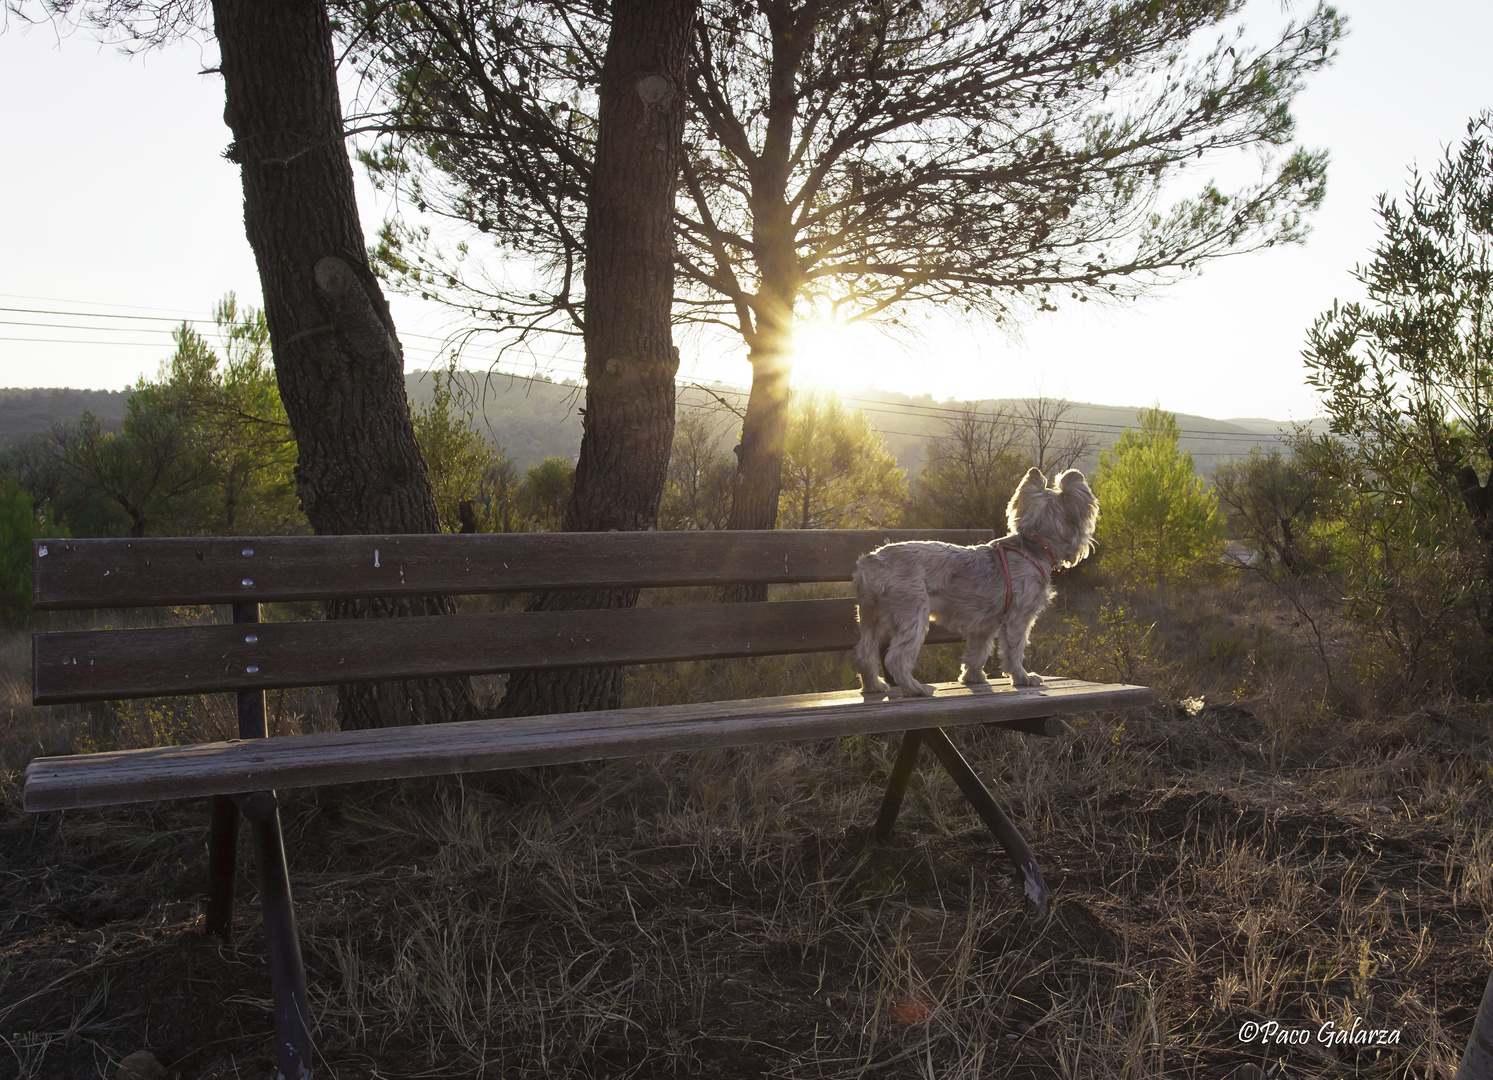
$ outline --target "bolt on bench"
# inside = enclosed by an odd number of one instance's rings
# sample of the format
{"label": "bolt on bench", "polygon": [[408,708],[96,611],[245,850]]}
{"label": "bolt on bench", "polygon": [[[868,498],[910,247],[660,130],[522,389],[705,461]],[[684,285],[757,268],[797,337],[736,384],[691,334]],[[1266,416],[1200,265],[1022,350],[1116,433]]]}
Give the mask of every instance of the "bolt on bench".
{"label": "bolt on bench", "polygon": [[[41,704],[222,692],[238,695],[239,740],[35,759],[26,770],[23,801],[29,812],[210,796],[208,929],[226,940],[230,933],[239,817],[253,826],[270,964],[279,1070],[293,1080],[311,1076],[309,1009],[274,790],[492,770],[664,752],[904,731],[874,832],[888,838],[921,746],[927,745],[1011,856],[1034,910],[1046,912],[1047,892],[1032,852],[943,728],[982,723],[1043,735],[1062,729],[1057,715],[1149,705],[1155,696],[1149,688],[1050,678],[1040,687],[940,685],[934,698],[908,698],[851,691],[266,738],[266,689],[598,665],[621,665],[848,650],[857,642],[854,599],[262,623],[261,602],[512,593],[572,588],[602,589],[849,582],[857,556],[886,542],[921,538],[973,545],[993,538],[985,529],[433,535],[36,541],[33,548],[34,606],[41,610],[232,604],[233,624],[48,633],[34,636],[34,702]],[[935,625],[928,642],[959,640]]]}

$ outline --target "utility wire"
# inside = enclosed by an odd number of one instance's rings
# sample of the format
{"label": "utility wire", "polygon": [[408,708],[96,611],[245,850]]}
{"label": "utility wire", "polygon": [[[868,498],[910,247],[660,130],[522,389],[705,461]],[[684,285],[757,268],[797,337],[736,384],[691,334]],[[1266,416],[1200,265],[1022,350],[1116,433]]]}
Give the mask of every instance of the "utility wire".
{"label": "utility wire", "polygon": [[[0,320],[0,325],[79,330],[88,332],[173,333],[182,322],[211,322],[210,318],[95,313],[74,310],[24,308],[0,306],[0,313],[48,315],[90,319],[124,319],[135,321],[174,323],[172,329],[116,327]],[[843,395],[840,400],[863,407],[861,411],[883,415],[919,417],[933,420],[966,418],[966,412],[956,407],[925,405]],[[1181,428],[1180,433],[1192,440],[1242,442],[1267,439],[1280,442],[1281,436],[1251,431]],[[0,341],[9,342],[161,347],[159,343],[136,341],[42,338],[0,336]],[[1101,435],[1115,435],[1131,429],[1133,425],[1075,420],[1058,422],[1055,427]],[[552,353],[537,353],[530,349],[524,353],[537,363],[546,359],[554,365],[553,369],[583,379],[584,367],[572,358]],[[407,351],[439,357],[451,343],[454,335],[442,337],[401,330],[400,340],[440,341],[440,347],[410,346]],[[1029,428],[1036,426],[1035,418],[1016,415],[995,416],[974,414],[975,422],[989,424],[1010,423]],[[7,297],[73,305],[95,303],[15,294],[0,294]],[[487,376],[539,382],[553,381],[521,375],[513,371],[489,371]],[[745,400],[749,395],[747,391],[717,385],[712,392]],[[927,433],[900,432],[883,429],[883,433],[916,438],[928,438]],[[170,310],[138,307],[134,310]],[[1222,453],[1202,456],[1236,456]],[[126,308],[130,305],[100,305]]]}
{"label": "utility wire", "polygon": [[0,307],[0,312],[82,317],[87,318],[100,318],[123,319],[147,321],[164,321],[178,323],[191,320],[177,319],[165,316],[149,316],[108,313],[97,313],[55,310],[6,307]]}

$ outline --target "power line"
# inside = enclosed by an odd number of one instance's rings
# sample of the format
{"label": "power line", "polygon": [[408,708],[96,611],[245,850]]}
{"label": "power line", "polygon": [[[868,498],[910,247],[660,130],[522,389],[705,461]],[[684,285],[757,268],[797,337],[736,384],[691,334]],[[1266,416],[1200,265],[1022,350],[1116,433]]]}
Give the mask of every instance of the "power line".
{"label": "power line", "polygon": [[0,341],[9,342],[44,343],[90,345],[106,345],[111,347],[130,346],[143,346],[158,349],[163,347],[162,343],[146,341],[103,341],[95,339],[77,339],[35,338],[0,336]]}
{"label": "power line", "polygon": [[[841,396],[842,401],[870,406],[860,411],[893,415],[914,415],[937,419],[962,418],[967,414],[961,409],[932,406],[924,406],[857,397]],[[1233,432],[1217,430],[1180,428],[1180,433],[1193,439],[1208,441],[1246,441],[1264,438],[1279,439],[1279,435],[1270,435],[1242,430]],[[1054,424],[1055,428],[1092,432],[1096,434],[1117,434],[1133,429],[1133,425],[1108,424],[1100,421],[1059,421]],[[976,413],[973,420],[982,424],[993,425],[1006,422],[1029,428],[1036,426],[1036,420],[1030,417],[1014,415],[1002,416],[980,415]],[[714,387],[711,392],[745,399],[749,394],[734,388]],[[913,437],[927,437],[904,432],[885,432]]]}
{"label": "power line", "polygon": [[[136,333],[140,332],[174,332],[175,327],[185,322],[213,322],[213,317],[204,315],[178,317],[129,315],[114,313],[22,308],[0,306],[0,313],[33,314],[95,319],[125,319],[143,321],[166,322],[174,324],[171,331],[165,331],[153,328],[139,329],[119,327],[114,329]],[[458,331],[445,336],[423,334],[413,331],[403,330],[398,332],[401,341],[411,338],[440,342],[443,349],[457,334],[469,331]],[[46,323],[0,320],[0,325],[32,326],[52,328],[91,330],[96,328],[87,325]],[[564,359],[557,354],[534,354],[531,349],[530,355],[559,360]],[[101,331],[112,328],[97,327]],[[5,297],[14,294],[0,294]]]}
{"label": "power line", "polygon": [[[917,404],[843,395],[841,400],[861,407],[863,412],[894,416],[913,416],[936,420],[962,418],[968,414],[956,407]],[[124,319],[135,321],[179,323],[197,321],[211,321],[211,317],[199,318],[86,312],[73,310],[0,307],[0,312],[92,319]],[[1242,442],[1281,439],[1281,435],[1241,430],[1233,431],[1181,428],[1180,433],[1192,440]],[[0,320],[0,325],[79,330],[84,332],[173,333],[174,329],[93,326],[62,323],[46,323]],[[437,348],[408,345],[406,351],[438,357],[450,346],[458,355],[474,347],[467,344],[452,345],[458,332],[441,337],[402,330],[400,339],[440,342]],[[0,336],[4,342],[86,345],[163,347],[160,343],[114,340],[39,338]],[[1053,427],[1105,436],[1118,435],[1134,426],[1094,421],[1073,420],[1055,423]],[[526,349],[523,353],[535,362],[550,361],[554,369],[580,379],[585,377],[583,365],[568,357]],[[982,416],[976,412],[972,419],[983,424],[1013,423],[1030,429],[1037,425],[1037,418],[1022,416]],[[129,308],[133,306],[0,293],[1,296],[71,305],[84,304]],[[711,392],[743,399],[750,397],[746,390],[716,386]],[[487,376],[540,381],[514,372],[489,369]],[[923,439],[929,435],[887,430],[883,433]],[[170,311],[134,306],[134,310]],[[501,362],[501,353],[491,361],[495,365]]]}
{"label": "power line", "polygon": [[96,313],[24,308],[0,307],[0,312],[82,317],[87,318],[100,318],[125,319],[147,321],[161,321],[178,322],[191,320],[174,319],[164,316],[152,316],[132,315],[113,313]]}
{"label": "power line", "polygon": [[[147,311],[170,311],[174,309],[114,303],[110,302],[102,302],[45,296],[38,296],[26,294],[20,294],[0,293],[0,297],[10,299],[74,305],[80,304],[89,306],[121,308],[126,310]],[[204,317],[199,314],[191,317]]]}
{"label": "power line", "polygon": [[44,323],[27,321],[7,320],[0,320],[0,325],[42,328],[52,328],[89,331],[95,329],[101,332],[113,332],[169,334],[176,331],[153,327],[136,328],[132,327],[92,327],[63,323]]}

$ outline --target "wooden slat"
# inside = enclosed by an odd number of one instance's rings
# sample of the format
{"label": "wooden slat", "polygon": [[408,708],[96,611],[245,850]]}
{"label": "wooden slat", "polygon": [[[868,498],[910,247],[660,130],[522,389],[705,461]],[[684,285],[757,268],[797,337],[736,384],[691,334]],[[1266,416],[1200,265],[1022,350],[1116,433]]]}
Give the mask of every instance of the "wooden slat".
{"label": "wooden slat", "polygon": [[992,539],[990,530],[781,531],[594,533],[40,540],[33,542],[33,606],[43,610],[330,599],[377,596],[469,595],[580,587],[618,588],[849,581],[857,556],[890,540],[939,539],[964,545]]}
{"label": "wooden slat", "polygon": [[[627,664],[832,651],[852,648],[857,640],[855,600],[848,598],[786,602],[279,623],[236,624],[38,634],[34,636],[34,703],[40,704],[334,684],[428,676],[466,675],[518,669]],[[960,640],[935,626],[929,642]]]}
{"label": "wooden slat", "polygon": [[1144,687],[1054,679],[1042,687],[1014,689],[1008,684],[973,688],[944,683],[933,698],[865,698],[853,691],[742,701],[343,732],[35,759],[26,770],[23,805],[30,812],[254,791],[482,771],[714,747],[723,747],[962,724],[1009,721],[1152,704],[1154,692]]}

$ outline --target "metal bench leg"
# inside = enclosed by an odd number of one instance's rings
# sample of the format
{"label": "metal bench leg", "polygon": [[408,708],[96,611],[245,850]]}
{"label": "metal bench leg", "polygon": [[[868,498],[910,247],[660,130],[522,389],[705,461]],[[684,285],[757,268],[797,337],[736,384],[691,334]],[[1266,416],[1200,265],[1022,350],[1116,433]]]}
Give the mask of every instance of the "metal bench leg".
{"label": "metal bench leg", "polygon": [[1048,894],[1039,868],[1032,850],[995,801],[979,777],[942,728],[929,728],[918,733],[952,777],[962,792],[1002,845],[1024,879],[1024,892],[1038,917],[1045,917],[1048,910]]}
{"label": "metal bench leg", "polygon": [[878,842],[885,842],[889,839],[914,767],[921,741],[921,733],[915,729],[904,732],[888,783],[873,834]]}
{"label": "metal bench leg", "polygon": [[[310,1080],[312,1056],[307,988],[290,890],[277,802],[273,792],[253,792],[229,798],[251,823],[257,852],[261,903],[264,919],[273,1004],[277,1062],[280,1080]],[[263,691],[238,693],[238,718],[240,739],[263,738],[269,736]],[[258,624],[258,603],[234,604],[235,624]]]}
{"label": "metal bench leg", "polygon": [[277,1063],[282,1080],[308,1080],[311,1076],[311,1040],[309,1030],[309,1010],[305,976],[289,885],[279,818],[276,809],[264,819],[252,822],[258,858],[260,887],[273,1000]]}
{"label": "metal bench leg", "polygon": [[230,796],[219,795],[212,798],[208,858],[208,894],[206,908],[206,932],[217,937],[226,943],[231,941],[237,847],[240,818],[239,809]]}
{"label": "metal bench leg", "polygon": [[[231,796],[219,795],[212,798],[208,856],[208,892],[206,908],[206,932],[226,942],[231,941],[240,815],[238,805]],[[239,739],[266,738],[267,731],[263,692],[241,692],[237,695]],[[255,603],[233,604],[234,623],[252,624],[259,622],[259,605]]]}

